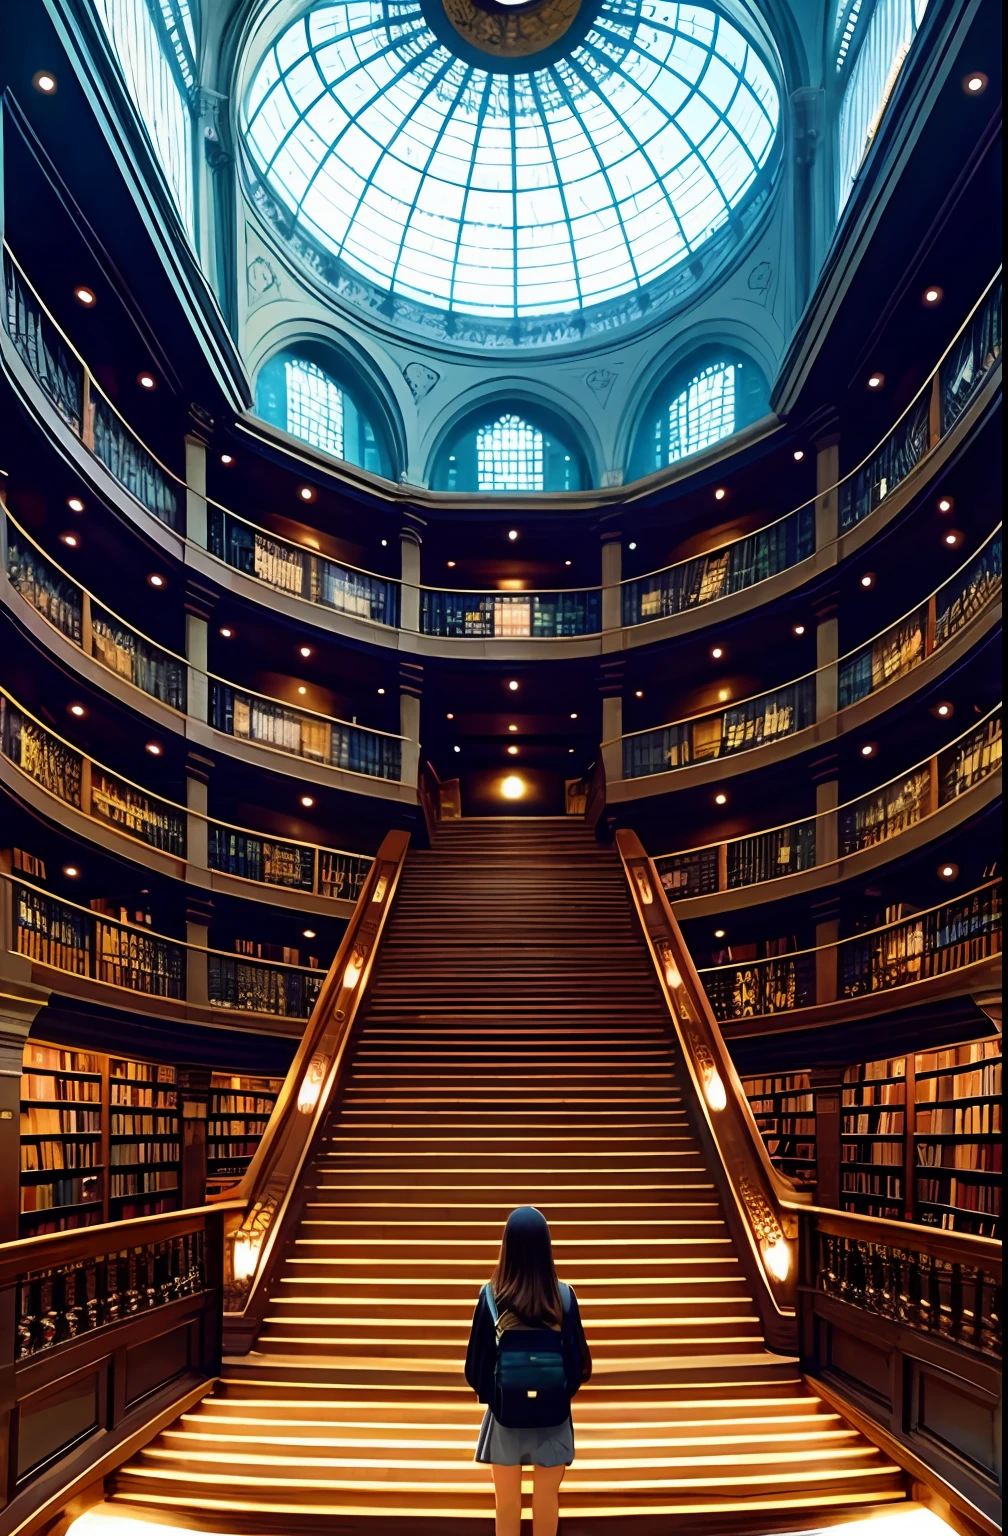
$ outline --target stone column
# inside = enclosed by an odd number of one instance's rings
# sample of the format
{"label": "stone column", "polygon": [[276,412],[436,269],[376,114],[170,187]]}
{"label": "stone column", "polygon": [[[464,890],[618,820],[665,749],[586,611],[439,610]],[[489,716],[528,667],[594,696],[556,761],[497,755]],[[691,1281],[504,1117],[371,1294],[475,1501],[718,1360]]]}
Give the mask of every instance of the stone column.
{"label": "stone column", "polygon": [[420,584],[421,576],[420,561],[421,541],[419,533],[413,527],[404,527],[400,534],[401,572],[400,607],[399,629],[415,632],[420,630]]}
{"label": "stone column", "polygon": [[816,462],[815,545],[818,551],[824,551],[833,545],[834,564],[836,556],[835,547],[839,532],[838,511],[839,493],[837,487],[839,476],[839,437],[835,430],[815,438]]}
{"label": "stone column", "polygon": [[209,887],[210,883],[209,872],[204,876],[200,873],[208,870],[208,845],[209,835],[207,821],[209,776],[214,765],[213,760],[189,749],[186,759],[186,802],[189,813],[186,818],[186,850],[188,867],[187,878],[195,883]]}
{"label": "stone column", "polygon": [[177,1069],[178,1095],[182,1118],[183,1140],[181,1151],[181,1206],[186,1209],[203,1205],[206,1199],[207,1169],[207,1126],[211,1073],[209,1068],[194,1066],[184,1066]]}
{"label": "stone column", "polygon": [[601,556],[602,604],[602,631],[618,630],[622,623],[622,592],[620,584],[622,576],[622,542],[619,534],[607,530],[603,535]]}
{"label": "stone column", "polygon": [[810,770],[816,789],[816,867],[833,863],[839,857],[839,844],[837,808],[839,801],[838,766],[836,751],[829,751],[811,761]]}
{"label": "stone column", "polygon": [[622,740],[623,724],[622,701],[624,674],[624,659],[620,657],[611,662],[604,662],[601,668],[599,689],[602,699],[602,737],[601,756],[607,785],[623,779]]}
{"label": "stone column", "polygon": [[839,643],[838,613],[835,601],[828,599],[816,609],[816,722],[829,720],[836,716],[838,709],[838,671]]}
{"label": "stone column", "polygon": [[816,971],[816,1004],[823,1004],[835,1001],[838,995],[838,975],[839,951],[834,947],[839,936],[839,897],[835,894],[831,894],[811,904],[812,913],[815,919]]}
{"label": "stone column", "polygon": [[191,718],[206,722],[209,718],[208,645],[208,629],[216,598],[214,592],[191,579],[187,580],[184,602],[186,656],[188,661],[187,680],[187,713]]}
{"label": "stone column", "polygon": [[840,1209],[842,1104],[843,1067],[831,1065],[814,1069],[810,1075],[815,1107],[817,1181],[816,1201],[819,1205],[834,1209]]}
{"label": "stone column", "polygon": [[203,1007],[209,1006],[208,979],[208,931],[212,910],[212,902],[209,896],[192,891],[186,891],[186,941],[191,947],[187,949],[186,1001],[190,1006]]}
{"label": "stone column", "polygon": [[420,706],[423,678],[422,664],[401,660],[399,669],[400,709],[400,732],[404,739],[401,745],[401,782],[414,787],[418,786],[420,758]]}

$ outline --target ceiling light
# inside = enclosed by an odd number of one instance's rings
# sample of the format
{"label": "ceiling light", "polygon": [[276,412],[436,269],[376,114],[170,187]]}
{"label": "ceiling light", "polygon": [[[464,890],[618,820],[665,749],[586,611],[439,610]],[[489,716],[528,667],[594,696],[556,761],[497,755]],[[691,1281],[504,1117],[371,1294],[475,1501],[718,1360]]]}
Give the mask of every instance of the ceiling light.
{"label": "ceiling light", "polygon": [[803,636],[805,632],[805,626],[802,624],[798,624],[794,626],[794,634],[799,637]]}
{"label": "ceiling light", "polygon": [[573,754],[574,753],[574,749],[575,748],[571,747],[567,749],[569,754]]}
{"label": "ceiling light", "polygon": [[525,787],[523,780],[516,775],[510,775],[502,781],[501,791],[505,799],[518,800],[524,795]]}
{"label": "ceiling light", "polygon": [[305,939],[312,940],[317,936],[316,931],[309,928],[307,928],[302,931],[302,935]]}
{"label": "ceiling light", "polygon": [[941,513],[946,514],[952,510],[953,504],[953,500],[947,496],[943,496],[938,502],[938,509]]}
{"label": "ceiling light", "polygon": [[75,718],[82,718],[86,712],[85,708],[82,704],[74,702],[69,707],[69,711]]}
{"label": "ceiling light", "polygon": [[517,723],[512,723],[508,725],[508,731],[513,733],[518,731]]}
{"label": "ceiling light", "polygon": [[449,712],[445,715],[447,720],[454,720],[454,713]]}
{"label": "ceiling light", "polygon": [[83,307],[90,308],[96,303],[96,297],[93,291],[82,285],[74,289],[74,297]]}
{"label": "ceiling light", "polygon": [[570,712],[570,720],[577,720],[578,716],[577,712]]}
{"label": "ceiling light", "polygon": [[634,696],[639,699],[644,698],[644,691],[640,689],[635,690]]}
{"label": "ceiling light", "polygon": [[518,536],[518,530],[512,529],[508,531],[507,536],[509,540],[513,542],[517,540]]}
{"label": "ceiling light", "polygon": [[873,756],[875,749],[874,744],[866,743],[861,748],[861,755],[866,758]]}
{"label": "ceiling light", "polygon": [[793,455],[794,462],[801,462],[804,457],[804,450],[800,449],[795,449]]}
{"label": "ceiling light", "polygon": [[146,745],[146,751],[151,755],[156,757],[162,755],[162,746],[156,741],[149,741]]}
{"label": "ceiling light", "polygon": [[519,685],[517,680],[509,680],[508,685],[509,690],[513,692],[518,690]]}
{"label": "ceiling light", "polygon": [[57,80],[50,71],[39,71],[33,77],[32,84],[40,92],[47,95],[53,94],[57,88]]}
{"label": "ceiling light", "polygon": [[571,567],[572,563],[572,561],[568,559],[569,560],[565,560],[565,567]]}
{"label": "ceiling light", "polygon": [[459,745],[453,745],[453,753],[460,753],[461,749]]}
{"label": "ceiling light", "polygon": [[165,586],[164,578],[158,573],[150,573],[147,579],[149,585],[157,590]]}
{"label": "ceiling light", "polygon": [[942,701],[937,707],[936,714],[942,718],[947,718],[953,713],[951,704]]}
{"label": "ceiling light", "polygon": [[934,306],[941,302],[943,295],[943,291],[940,287],[934,286],[930,286],[924,290],[922,297],[923,303],[929,306]]}
{"label": "ceiling light", "polygon": [[384,696],[385,692],[385,688],[380,686],[377,690],[378,696]]}
{"label": "ceiling light", "polygon": [[381,547],[386,548],[388,543],[387,538],[382,538],[381,543]]}
{"label": "ceiling light", "polygon": [[84,512],[85,506],[83,500],[78,497],[69,497],[67,504],[71,511],[78,514]]}
{"label": "ceiling light", "polygon": [[712,647],[711,655],[713,659],[718,660],[722,658],[723,654],[723,649],[719,646]]}
{"label": "ceiling light", "polygon": [[[963,83],[965,91],[972,95],[978,95],[984,90],[988,82],[987,77],[983,72],[975,71],[966,76]],[[41,82],[38,88],[43,89]]]}
{"label": "ceiling light", "polygon": [[314,798],[309,795],[305,794],[300,797],[300,803],[303,808],[308,809],[312,808],[314,805]]}
{"label": "ceiling light", "polygon": [[454,569],[457,563],[453,560],[449,560],[445,563],[449,569]]}
{"label": "ceiling light", "polygon": [[723,703],[728,701],[731,697],[729,688],[721,688],[718,693],[718,700]]}
{"label": "ceiling light", "polygon": [[874,576],[870,573],[865,573],[860,579],[860,584],[862,588],[869,589],[874,585]]}
{"label": "ceiling light", "polygon": [[944,542],[947,547],[955,547],[960,541],[961,535],[956,531],[949,531],[944,537]]}
{"label": "ceiling light", "polygon": [[144,390],[151,391],[156,388],[156,381],[153,375],[148,372],[141,372],[138,376],[138,382]]}
{"label": "ceiling light", "polygon": [[884,375],[880,372],[874,372],[869,377],[867,381],[867,387],[872,390],[878,390],[884,385]]}
{"label": "ceiling light", "polygon": [[724,806],[727,802],[727,795],[723,792],[719,792],[715,797],[715,804],[719,806]]}
{"label": "ceiling light", "polygon": [[307,691],[305,685],[298,685],[297,691],[300,696],[304,696]]}
{"label": "ceiling light", "polygon": [[73,879],[78,877],[80,873],[79,869],[75,866],[71,865],[63,866],[63,872],[64,876]]}
{"label": "ceiling light", "polygon": [[629,541],[628,547],[630,551],[635,551],[637,547],[636,541]]}
{"label": "ceiling light", "polygon": [[958,865],[952,862],[947,862],[940,865],[937,872],[940,878],[947,881],[955,880],[959,873],[959,869]]}
{"label": "ceiling light", "polygon": [[220,461],[223,465],[228,466],[232,465],[234,461],[233,456],[229,453],[222,453],[220,457]]}
{"label": "ceiling light", "polygon": [[315,489],[309,486],[304,485],[299,488],[298,495],[301,500],[305,502],[311,502],[315,497]]}
{"label": "ceiling light", "polygon": [[233,637],[233,630],[227,626],[222,626],[219,632],[222,637],[226,639],[229,639]]}
{"label": "ceiling light", "polygon": [[721,928],[714,931],[714,937],[717,939],[725,939],[725,930]]}
{"label": "ceiling light", "polygon": [[714,495],[716,501],[722,501],[726,495],[726,490],[722,487],[720,487],[715,490]]}
{"label": "ceiling light", "polygon": [[304,659],[310,658],[312,651],[311,647],[303,644],[299,649],[300,656]]}
{"label": "ceiling light", "polygon": [[518,751],[517,745],[512,744],[507,747],[507,753],[512,756],[517,755]]}
{"label": "ceiling light", "polygon": [[69,532],[65,532],[59,536],[61,540],[67,547],[72,549],[78,547],[80,542],[78,537],[75,533]]}

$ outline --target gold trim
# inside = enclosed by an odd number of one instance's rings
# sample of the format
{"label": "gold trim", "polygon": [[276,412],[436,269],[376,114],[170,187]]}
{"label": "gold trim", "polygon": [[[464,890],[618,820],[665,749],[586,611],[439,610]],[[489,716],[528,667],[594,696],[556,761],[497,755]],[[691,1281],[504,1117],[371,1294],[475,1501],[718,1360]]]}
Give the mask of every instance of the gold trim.
{"label": "gold trim", "polygon": [[580,9],[580,0],[545,0],[532,7],[483,9],[471,0],[443,0],[445,14],[452,26],[467,43],[488,53],[506,57],[524,57],[549,47],[568,31]]}

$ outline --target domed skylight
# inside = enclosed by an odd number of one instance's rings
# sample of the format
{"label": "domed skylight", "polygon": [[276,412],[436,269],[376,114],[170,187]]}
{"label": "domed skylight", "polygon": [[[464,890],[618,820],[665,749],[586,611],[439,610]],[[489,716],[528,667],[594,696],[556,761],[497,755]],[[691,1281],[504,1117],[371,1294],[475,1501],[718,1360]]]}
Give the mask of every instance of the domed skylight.
{"label": "domed skylight", "polygon": [[570,31],[570,45],[503,61],[460,39],[456,51],[440,0],[356,0],[319,6],[286,28],[255,70],[245,105],[246,142],[255,170],[307,239],[381,290],[438,309],[505,320],[580,310],[638,290],[694,255],[753,189],[771,156],[778,125],[779,95],[767,67],[741,32],[712,8],[648,0],[604,0]]}

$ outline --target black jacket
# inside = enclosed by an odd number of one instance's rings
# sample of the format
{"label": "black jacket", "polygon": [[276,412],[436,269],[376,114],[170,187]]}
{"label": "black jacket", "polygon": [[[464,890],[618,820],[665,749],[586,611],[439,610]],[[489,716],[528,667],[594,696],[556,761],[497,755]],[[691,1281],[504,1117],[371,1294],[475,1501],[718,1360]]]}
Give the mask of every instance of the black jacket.
{"label": "black jacket", "polygon": [[[495,1330],[484,1290],[481,1290],[474,1314],[465,1365],[465,1379],[482,1403],[491,1405],[494,1395],[494,1375],[497,1352]],[[591,1378],[592,1363],[580,1316],[577,1299],[572,1287],[560,1283],[561,1296],[565,1303],[561,1327],[561,1344],[568,1382],[577,1384],[575,1390]]]}

